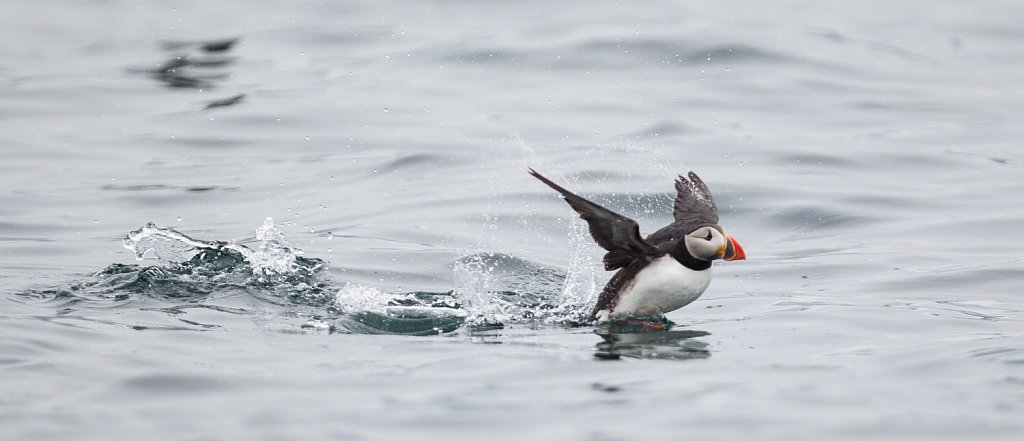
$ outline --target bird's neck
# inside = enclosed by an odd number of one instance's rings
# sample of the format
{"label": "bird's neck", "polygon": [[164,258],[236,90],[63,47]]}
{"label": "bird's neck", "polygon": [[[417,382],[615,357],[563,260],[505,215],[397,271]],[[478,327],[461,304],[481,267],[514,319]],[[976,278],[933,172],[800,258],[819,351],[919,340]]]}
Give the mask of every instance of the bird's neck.
{"label": "bird's neck", "polygon": [[669,254],[682,265],[689,269],[696,271],[702,271],[712,267],[712,262],[711,261],[699,259],[691,255],[686,247],[684,240],[680,240],[675,247],[673,247]]}

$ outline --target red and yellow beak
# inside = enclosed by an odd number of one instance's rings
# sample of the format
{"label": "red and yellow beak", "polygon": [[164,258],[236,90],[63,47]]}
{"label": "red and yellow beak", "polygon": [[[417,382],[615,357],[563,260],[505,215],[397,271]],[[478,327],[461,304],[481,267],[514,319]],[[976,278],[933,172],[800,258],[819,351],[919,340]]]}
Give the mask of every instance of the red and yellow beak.
{"label": "red and yellow beak", "polygon": [[728,242],[724,255],[723,260],[728,261],[741,260],[745,260],[745,253],[743,249],[739,243],[731,236],[727,236]]}

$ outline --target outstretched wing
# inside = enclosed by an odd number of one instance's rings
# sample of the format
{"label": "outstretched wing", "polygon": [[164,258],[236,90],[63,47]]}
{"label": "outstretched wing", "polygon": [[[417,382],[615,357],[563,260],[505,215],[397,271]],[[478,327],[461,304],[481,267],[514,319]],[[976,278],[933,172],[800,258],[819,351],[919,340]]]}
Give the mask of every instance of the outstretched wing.
{"label": "outstretched wing", "polygon": [[673,205],[673,212],[675,221],[686,234],[706,225],[717,225],[719,221],[716,205],[710,192],[705,184],[694,172],[690,171],[687,175],[689,179],[679,176],[675,183],[677,195]]}
{"label": "outstretched wing", "polygon": [[606,270],[613,270],[625,266],[639,258],[648,259],[662,255],[662,251],[641,238],[638,225],[635,221],[605,208],[575,194],[556,184],[532,169],[529,169],[530,174],[560,193],[568,203],[588,224],[591,235],[600,246],[609,251],[604,257],[604,262]]}

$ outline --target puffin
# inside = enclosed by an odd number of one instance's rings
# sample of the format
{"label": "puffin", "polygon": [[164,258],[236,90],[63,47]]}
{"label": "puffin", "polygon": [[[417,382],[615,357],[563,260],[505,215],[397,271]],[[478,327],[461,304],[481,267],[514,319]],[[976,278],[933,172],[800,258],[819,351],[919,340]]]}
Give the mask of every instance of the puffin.
{"label": "puffin", "polygon": [[659,316],[683,307],[696,300],[710,284],[712,262],[719,259],[726,261],[745,260],[745,253],[740,244],[720,226],[716,204],[706,184],[691,170],[685,177],[681,175],[675,181],[676,197],[673,204],[673,222],[643,238],[636,221],[592,202],[564,188],[530,168],[531,175],[558,192],[588,225],[590,233],[597,244],[607,251],[602,260],[606,271],[617,271],[603,289],[589,317],[590,321],[602,322]]}

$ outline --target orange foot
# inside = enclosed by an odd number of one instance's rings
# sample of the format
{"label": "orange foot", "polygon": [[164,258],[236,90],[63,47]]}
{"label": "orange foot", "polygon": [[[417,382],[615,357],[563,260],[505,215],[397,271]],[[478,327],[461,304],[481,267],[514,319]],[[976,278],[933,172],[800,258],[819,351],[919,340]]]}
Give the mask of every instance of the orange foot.
{"label": "orange foot", "polygon": [[663,331],[667,329],[666,323],[656,322],[645,321],[643,322],[639,322],[638,324],[643,327],[656,331]]}
{"label": "orange foot", "polygon": [[615,329],[619,329],[625,332],[640,332],[665,331],[672,328],[671,322],[648,320],[615,320],[612,326]]}

